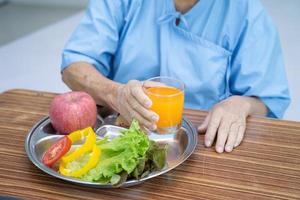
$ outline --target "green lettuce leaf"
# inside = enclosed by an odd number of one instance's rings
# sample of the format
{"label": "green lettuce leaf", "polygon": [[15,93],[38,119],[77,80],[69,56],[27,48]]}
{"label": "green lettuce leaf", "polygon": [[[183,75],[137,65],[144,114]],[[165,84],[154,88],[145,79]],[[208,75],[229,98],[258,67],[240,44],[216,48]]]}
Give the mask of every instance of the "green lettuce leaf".
{"label": "green lettuce leaf", "polygon": [[98,144],[98,146],[101,150],[101,155],[100,160],[95,168],[91,169],[89,172],[82,177],[83,180],[94,181],[98,181],[103,182],[104,181],[111,180],[115,183],[118,178],[118,174],[124,171],[128,174],[132,173],[139,163],[139,159],[145,157],[148,150],[150,146],[150,142],[148,138],[141,130],[137,121],[135,119],[131,125],[129,129],[122,132],[122,135],[110,141],[103,142]]}

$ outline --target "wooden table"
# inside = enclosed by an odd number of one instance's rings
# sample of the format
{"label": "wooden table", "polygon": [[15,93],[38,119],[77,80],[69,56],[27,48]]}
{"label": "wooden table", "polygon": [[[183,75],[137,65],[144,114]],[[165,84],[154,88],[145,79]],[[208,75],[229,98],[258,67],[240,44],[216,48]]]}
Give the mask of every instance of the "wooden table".
{"label": "wooden table", "polygon": [[[100,189],[78,186],[59,180],[44,173],[34,166],[27,158],[24,148],[24,140],[30,128],[39,120],[48,114],[49,104],[55,94],[43,92],[24,90],[11,90],[0,95],[0,195],[19,197],[26,199],[174,199],[296,199],[300,199],[300,123],[296,122],[255,118],[249,118],[246,136],[242,145],[231,153],[218,154],[211,148],[203,148],[203,135],[199,135],[199,143],[193,155],[180,166],[168,173],[148,181],[140,185],[121,189]],[[200,124],[203,120],[206,112],[186,110],[185,115],[196,125]]]}

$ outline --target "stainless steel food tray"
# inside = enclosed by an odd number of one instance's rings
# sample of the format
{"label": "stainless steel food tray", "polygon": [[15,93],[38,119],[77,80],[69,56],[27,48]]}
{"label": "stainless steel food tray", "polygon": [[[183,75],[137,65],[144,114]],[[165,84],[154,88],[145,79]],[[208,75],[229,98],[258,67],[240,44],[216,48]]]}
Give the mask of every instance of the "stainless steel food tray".
{"label": "stainless steel food tray", "polygon": [[[183,117],[182,127],[176,134],[160,135],[153,133],[149,133],[149,138],[159,143],[167,144],[167,164],[162,170],[153,172],[147,176],[138,180],[134,179],[128,180],[121,185],[121,187],[127,187],[142,183],[144,181],[155,177],[165,173],[173,169],[185,161],[194,151],[197,144],[198,135],[197,132],[190,121]],[[89,182],[74,178],[64,176],[52,169],[44,165],[41,161],[43,153],[49,148],[51,144],[63,136],[57,134],[51,125],[49,117],[45,117],[32,127],[25,141],[25,149],[29,158],[33,164],[46,173],[57,178],[77,184],[93,187],[104,188],[111,188],[115,186],[108,184],[103,184],[95,182]],[[102,138],[106,136],[111,139],[118,136],[120,131],[125,128],[114,126],[115,116],[109,116],[104,119],[98,117],[94,130],[96,131],[97,137]]]}

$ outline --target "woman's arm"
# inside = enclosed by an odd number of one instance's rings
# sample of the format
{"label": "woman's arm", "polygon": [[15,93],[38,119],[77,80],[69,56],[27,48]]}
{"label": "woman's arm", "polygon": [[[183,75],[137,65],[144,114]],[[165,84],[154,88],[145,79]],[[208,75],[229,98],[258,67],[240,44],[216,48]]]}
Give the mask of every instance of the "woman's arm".
{"label": "woman's arm", "polygon": [[98,105],[107,106],[113,107],[112,102],[114,98],[117,94],[116,95],[117,88],[121,86],[121,84],[110,80],[105,77],[94,68],[91,64],[84,62],[77,62],[72,64],[63,71],[62,78],[65,84],[69,86],[73,90],[77,91],[78,90],[85,91],[91,95],[95,100]]}
{"label": "woman's arm", "polygon": [[230,94],[244,96],[232,96],[216,105],[209,113],[203,125],[199,127],[199,131],[204,131],[207,129],[205,137],[205,146],[211,146],[216,137],[216,151],[220,153],[224,151],[230,152],[232,149],[240,144],[243,138],[246,127],[246,119],[248,115],[266,115],[269,117],[281,118],[290,102],[288,89],[288,85],[285,74],[282,52],[278,33],[271,19],[259,1],[246,1],[251,6],[247,6],[246,15],[241,15],[243,21],[247,22],[247,26],[242,25],[240,35],[231,36],[236,40],[231,58],[232,58],[229,68],[228,87]]}

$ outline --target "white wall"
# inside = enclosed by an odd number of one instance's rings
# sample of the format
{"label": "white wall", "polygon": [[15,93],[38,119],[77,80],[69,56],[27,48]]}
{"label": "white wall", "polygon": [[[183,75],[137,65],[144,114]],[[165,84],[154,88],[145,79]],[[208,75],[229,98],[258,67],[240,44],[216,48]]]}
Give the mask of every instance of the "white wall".
{"label": "white wall", "polygon": [[0,92],[11,89],[18,88],[23,88],[61,93],[69,90],[66,85],[62,82],[60,72],[61,53],[64,45],[70,36],[71,33],[77,25],[82,17],[83,13],[78,13],[78,14],[51,25],[27,36],[19,39],[6,45],[0,47]]}

